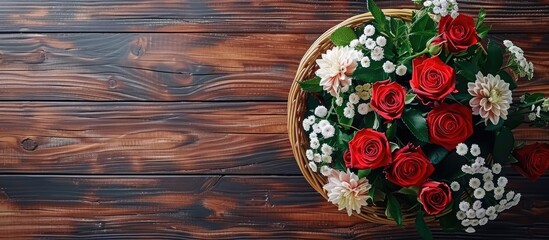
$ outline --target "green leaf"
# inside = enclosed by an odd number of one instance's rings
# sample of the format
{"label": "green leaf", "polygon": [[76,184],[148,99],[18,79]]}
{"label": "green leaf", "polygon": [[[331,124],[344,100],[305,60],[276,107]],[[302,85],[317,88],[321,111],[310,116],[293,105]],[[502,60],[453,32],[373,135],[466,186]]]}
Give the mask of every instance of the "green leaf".
{"label": "green leaf", "polygon": [[303,91],[308,92],[321,92],[323,89],[321,85],[320,87],[320,82],[321,78],[319,77],[314,77],[314,78],[307,80],[298,82],[298,83]]}
{"label": "green leaf", "polygon": [[385,133],[388,140],[391,140],[396,134],[396,123],[390,123],[387,125],[387,129]]}
{"label": "green leaf", "polygon": [[432,19],[429,15],[427,11],[423,10],[422,11],[418,11],[413,20],[410,32],[415,34],[408,37],[411,43],[412,47],[414,51],[419,52],[423,50],[426,46],[427,42],[434,37],[437,33],[436,27],[437,25]]}
{"label": "green leaf", "polygon": [[506,162],[511,164],[512,163],[516,163],[518,162],[518,158],[517,160],[513,155],[509,155],[508,162]]}
{"label": "green leaf", "polygon": [[382,67],[383,63],[382,61],[372,61],[370,67],[366,68],[359,66],[356,68],[352,75],[353,78],[362,83],[374,83],[378,81],[387,80],[388,76],[384,71]]}
{"label": "green leaf", "polygon": [[[431,163],[435,165],[441,162],[449,153],[446,149],[440,146],[434,146],[427,152],[427,156]],[[427,151],[427,149],[424,150]]]}
{"label": "green leaf", "polygon": [[[353,118],[348,118],[344,116],[344,108],[347,107],[343,104],[342,106],[337,106],[336,109],[336,114],[338,118],[338,122],[345,128],[343,129],[349,129],[353,122]],[[333,104],[335,104],[334,102]]]}
{"label": "green leaf", "polygon": [[495,161],[501,164],[504,164],[509,162],[510,161],[509,157],[514,148],[514,143],[515,143],[513,135],[511,131],[506,127],[502,127],[500,131],[497,133],[494,144],[494,148],[492,154]]}
{"label": "green leaf", "polygon": [[488,41],[487,48],[487,59],[486,63],[484,67],[485,73],[489,73],[495,75],[499,72],[501,67],[502,67],[503,61],[503,53],[499,45],[497,44],[493,41]]}
{"label": "green leaf", "polygon": [[416,97],[417,95],[413,93],[410,93],[406,94],[406,97],[405,104],[409,104],[413,102],[413,101]]}
{"label": "green leaf", "polygon": [[508,119],[505,122],[505,126],[509,129],[514,129],[520,125],[523,121],[524,120],[524,116],[520,114],[516,115],[508,115]]}
{"label": "green leaf", "polygon": [[406,195],[415,196],[417,196],[419,189],[420,188],[416,186],[413,186],[409,187],[404,187],[399,190],[398,193]]}
{"label": "green leaf", "polygon": [[461,221],[457,220],[456,213],[455,209],[452,209],[452,211],[438,218],[438,221],[440,225],[444,231],[449,231],[453,232],[458,231],[464,229],[461,225]]}
{"label": "green leaf", "polygon": [[503,126],[504,122],[504,120],[500,118],[500,119],[497,125],[494,125],[491,121],[487,123],[489,124],[485,127],[486,132],[487,131],[498,131]]}
{"label": "green leaf", "polygon": [[387,194],[387,204],[386,213],[387,217],[393,218],[397,224],[398,226],[402,225],[402,210],[398,201],[392,194]]}
{"label": "green leaf", "polygon": [[457,74],[459,78],[467,81],[468,82],[472,82],[476,80],[476,75],[480,70],[478,66],[468,61],[456,61],[455,64],[457,70]]}
{"label": "green leaf", "polygon": [[333,43],[337,46],[347,46],[353,40],[357,38],[357,37],[353,29],[349,27],[344,26],[337,29],[331,34],[330,38]]}
{"label": "green leaf", "polygon": [[512,90],[516,88],[517,86],[516,82],[514,80],[506,71],[502,70],[500,70],[498,74],[502,80],[503,80],[507,83],[509,83],[509,89]]}
{"label": "green leaf", "polygon": [[424,219],[424,215],[423,211],[418,211],[415,221],[415,226],[418,233],[421,237],[422,239],[427,240],[431,240],[433,239],[432,234],[429,228],[425,222]]}
{"label": "green leaf", "polygon": [[387,26],[386,28],[387,22],[385,15],[381,9],[377,6],[373,0],[368,0],[367,2],[367,6],[370,13],[371,13],[375,20],[376,21],[378,30],[382,31],[383,32],[387,32]]}
{"label": "green leaf", "polygon": [[528,105],[540,100],[545,97],[543,93],[526,93],[525,95],[525,99],[524,103]]}
{"label": "green leaf", "polygon": [[426,119],[422,116],[422,112],[418,110],[409,108],[411,109],[407,109],[403,112],[402,119],[404,123],[407,127],[418,140],[425,142],[429,142],[429,134],[427,126]]}
{"label": "green leaf", "polygon": [[393,152],[398,149],[400,149],[399,145],[393,142],[389,142],[390,146],[391,153],[392,152]]}
{"label": "green leaf", "polygon": [[479,29],[482,25],[484,23],[485,15],[486,17],[486,12],[484,8],[481,8],[479,12],[475,26],[476,29]]}
{"label": "green leaf", "polygon": [[366,177],[370,174],[371,170],[372,169],[365,169],[361,170],[358,170],[358,175],[359,179]]}
{"label": "green leaf", "polygon": [[491,26],[483,25],[478,28],[477,29],[477,35],[482,39],[486,37],[488,33],[491,28]]}

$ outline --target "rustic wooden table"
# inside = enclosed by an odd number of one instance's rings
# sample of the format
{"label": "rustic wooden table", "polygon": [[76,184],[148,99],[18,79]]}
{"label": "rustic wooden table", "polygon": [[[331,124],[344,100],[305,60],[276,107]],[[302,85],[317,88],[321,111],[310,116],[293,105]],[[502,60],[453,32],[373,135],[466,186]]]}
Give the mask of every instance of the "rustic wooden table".
{"label": "rustic wooden table", "polygon": [[[325,30],[348,17],[365,11],[365,1],[293,0],[118,0],[79,0],[75,1],[3,0],[0,6],[0,230],[0,239],[53,239],[76,238],[105,239],[169,238],[238,239],[297,238],[320,239],[358,238],[367,239],[399,239],[418,238],[414,229],[371,224],[337,211],[306,183],[295,164],[286,133],[286,97],[300,58],[312,42]],[[536,80],[520,83],[520,90],[549,92],[549,2],[545,0],[508,1],[462,1],[460,7],[462,12],[475,14],[482,5],[488,10],[487,22],[493,25],[493,38],[511,40],[523,48],[536,66]],[[511,182],[525,194],[520,205],[474,235],[445,233],[435,229],[435,237],[442,239],[534,239],[549,239],[549,177],[545,176],[533,184],[514,174]],[[547,138],[549,131],[520,129],[515,135],[520,139],[534,141]],[[410,0],[377,1],[382,8],[413,8]]]}

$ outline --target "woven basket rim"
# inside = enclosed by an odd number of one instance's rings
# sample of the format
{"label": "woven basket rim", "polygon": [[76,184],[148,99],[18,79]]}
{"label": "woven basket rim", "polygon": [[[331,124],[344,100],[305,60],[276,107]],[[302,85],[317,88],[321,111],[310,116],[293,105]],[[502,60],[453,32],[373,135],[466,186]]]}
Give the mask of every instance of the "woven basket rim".
{"label": "woven basket rim", "polygon": [[[307,167],[308,161],[305,155],[305,149],[308,144],[308,140],[301,126],[306,108],[306,99],[307,95],[300,89],[298,82],[313,76],[314,61],[319,58],[320,54],[326,51],[328,47],[334,46],[330,42],[329,37],[335,30],[343,26],[357,27],[372,20],[373,16],[369,13],[363,13],[349,18],[334,26],[319,36],[306,52],[301,60],[293,82],[291,86],[288,98],[288,109],[287,129],[293,153],[296,161],[304,177],[311,186],[326,199],[328,199],[326,192],[322,189],[323,185],[327,183],[326,177],[314,172]],[[385,208],[377,206],[366,206],[361,209],[361,213],[352,212],[354,215],[369,222],[392,225],[396,224],[393,219],[388,219],[385,215]],[[407,21],[411,20],[414,9],[384,9],[383,12],[388,16],[400,18]],[[418,207],[409,209],[403,209],[403,224],[410,224],[414,222]],[[424,221],[431,222],[435,220],[435,216],[426,216]]]}

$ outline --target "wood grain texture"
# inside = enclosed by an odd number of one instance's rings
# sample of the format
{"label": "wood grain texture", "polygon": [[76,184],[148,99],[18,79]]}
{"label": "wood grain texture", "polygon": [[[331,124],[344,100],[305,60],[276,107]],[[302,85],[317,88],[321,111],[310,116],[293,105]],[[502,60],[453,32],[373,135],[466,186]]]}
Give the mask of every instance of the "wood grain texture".
{"label": "wood grain texture", "polygon": [[299,170],[293,158],[286,132],[286,106],[282,103],[195,103],[188,102],[172,103],[86,103],[80,102],[16,103],[0,103],[0,172],[82,173],[97,174],[148,173],[168,173],[279,174],[299,174]]}
{"label": "wood grain texture", "polygon": [[[7,32],[267,32],[320,33],[332,26],[351,16],[366,12],[366,5],[364,0],[343,1],[323,0],[263,0],[259,1],[225,0],[186,1],[174,0],[125,0],[115,1],[103,0],[53,1],[41,1],[35,0],[22,2],[10,0],[2,2],[2,11],[0,11],[0,31]],[[459,2],[460,12],[472,15],[476,15],[481,7],[486,8],[488,13],[486,22],[493,25],[494,32],[530,32],[549,31],[546,27],[549,22],[549,7],[545,0],[535,0],[517,1],[503,0],[495,1],[465,0]],[[381,8],[413,8],[414,6],[410,0],[377,0]]]}
{"label": "wood grain texture", "polygon": [[[307,185],[303,177],[252,176],[163,176],[92,177],[74,176],[4,176],[0,177],[0,233],[11,238],[52,238],[56,239],[70,237],[102,239],[136,239],[140,238],[169,239],[377,239],[385,238],[398,239],[418,238],[413,226],[403,229],[393,226],[385,226],[368,223],[340,212]],[[517,177],[511,177],[509,188],[521,189],[523,196],[520,205],[504,213],[496,220],[479,229],[478,233],[473,235],[462,233],[448,234],[435,229],[435,239],[473,239],[500,238],[515,239],[519,238],[543,239],[548,227],[549,201],[538,191],[549,183],[549,178],[543,177],[533,184],[517,181]]]}
{"label": "wood grain texture", "polygon": [[[101,34],[9,34],[0,36],[0,100],[38,100],[135,101],[175,101],[190,100],[194,101],[261,100],[285,101],[298,64],[302,56],[316,38],[316,34]],[[509,35],[492,35],[496,40],[510,39],[523,48],[527,58],[535,64],[536,73],[534,81],[522,81],[516,94],[535,89],[549,93],[549,62],[546,57],[549,52],[548,40],[549,34],[513,34]]]}

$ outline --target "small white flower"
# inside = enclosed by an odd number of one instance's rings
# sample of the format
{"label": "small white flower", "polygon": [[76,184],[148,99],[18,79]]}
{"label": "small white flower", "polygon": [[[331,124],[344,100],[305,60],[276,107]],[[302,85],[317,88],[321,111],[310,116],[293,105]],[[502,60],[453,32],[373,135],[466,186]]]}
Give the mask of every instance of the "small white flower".
{"label": "small white flower", "polygon": [[403,76],[405,75],[407,70],[406,66],[403,65],[399,65],[396,69],[396,74],[399,76]]}
{"label": "small white flower", "polygon": [[359,38],[359,43],[363,45],[364,45],[366,41],[368,38],[369,37],[365,35],[361,35]]}
{"label": "small white flower", "polygon": [[470,153],[474,156],[476,157],[480,155],[481,154],[481,150],[479,146],[476,144],[472,144],[470,149]]}
{"label": "small white flower", "polygon": [[483,181],[488,182],[494,181],[493,180],[493,174],[490,172],[486,172],[488,173],[483,174]]}
{"label": "small white flower", "polygon": [[478,220],[474,219],[476,220],[471,220],[471,226],[473,227],[478,226],[479,223]]}
{"label": "small white flower", "polygon": [[494,194],[497,195],[502,195],[503,197],[504,191],[505,193],[504,187],[499,186],[499,187],[494,188]]}
{"label": "small white flower", "polygon": [[494,194],[494,198],[495,200],[499,200],[503,198],[503,195],[498,194]]}
{"label": "small white flower", "polygon": [[368,103],[362,103],[358,105],[357,109],[359,114],[364,115],[365,115],[371,111],[370,106],[370,104]]}
{"label": "small white flower", "polygon": [[364,89],[363,85],[358,85],[355,87],[355,91],[360,93],[360,92],[364,91]]}
{"label": "small white flower", "polygon": [[476,217],[480,219],[484,217],[485,217],[486,213],[486,210],[482,208],[480,210],[479,208],[476,212]]}
{"label": "small white flower", "polygon": [[537,117],[535,113],[533,112],[532,112],[528,114],[528,119],[531,121],[535,121]]}
{"label": "small white flower", "polygon": [[521,197],[521,193],[516,193],[513,199],[513,201],[517,203],[517,205],[519,201],[520,202]]}
{"label": "small white flower", "polygon": [[349,45],[351,48],[356,48],[360,43],[358,39],[355,39],[351,41]]}
{"label": "small white flower", "polygon": [[303,120],[302,124],[303,128],[305,131],[309,131],[311,127],[311,125],[310,125],[308,120],[306,119],[304,120]]}
{"label": "small white flower", "polygon": [[467,174],[473,174],[473,172],[471,166],[467,165],[463,165],[461,168],[462,172],[466,173]]}
{"label": "small white flower", "polygon": [[323,165],[320,169],[321,174],[324,176],[329,176],[332,170],[329,166],[324,165],[324,167]]}
{"label": "small white flower", "polygon": [[314,172],[317,172],[318,171],[316,163],[311,161],[308,165],[310,169]]}
{"label": "small white flower", "polygon": [[323,144],[322,144],[321,148],[321,152],[326,155],[331,155],[333,152],[333,148],[329,145],[325,143]]}
{"label": "small white flower", "polygon": [[505,208],[505,205],[509,202],[505,199],[503,199],[499,202],[500,208]]}
{"label": "small white flower", "polygon": [[313,149],[318,149],[320,145],[318,138],[314,138],[310,140],[310,147]]}
{"label": "small white flower", "polygon": [[372,38],[368,38],[365,43],[366,44],[364,44],[366,48],[372,50],[376,47],[376,43]]}
{"label": "small white flower", "polygon": [[451,17],[454,19],[458,17],[459,15],[458,11],[454,10],[452,10],[451,13]]}
{"label": "small white flower", "polygon": [[475,163],[477,163],[482,166],[483,165],[485,164],[485,158],[481,157],[477,157],[475,160]]}
{"label": "small white flower", "polygon": [[312,125],[313,133],[316,133],[317,134],[321,132],[321,130],[318,124],[316,123]]}
{"label": "small white flower", "polygon": [[508,48],[514,45],[513,44],[510,40],[504,40],[503,42],[504,46]]}
{"label": "small white flower", "polygon": [[313,115],[309,115],[311,116],[308,116],[306,120],[310,123],[308,124],[312,124],[311,125],[315,123],[316,117]]}
{"label": "small white flower", "polygon": [[473,208],[474,210],[478,210],[481,209],[482,205],[482,202],[478,200],[476,200],[473,204]]}
{"label": "small white flower", "polygon": [[337,97],[335,102],[337,106],[341,106],[343,103],[343,98],[338,96],[339,97]]}
{"label": "small white flower", "polygon": [[481,167],[478,171],[478,173],[483,174],[490,172],[492,171],[488,168],[483,166],[484,167]]}
{"label": "small white flower", "polygon": [[321,159],[322,161],[322,162],[330,164],[328,163],[332,163],[332,157],[329,155],[322,155]]}
{"label": "small white flower", "polygon": [[475,218],[476,214],[476,211],[474,209],[471,209],[467,210],[466,214],[467,218],[471,218],[469,219]]}
{"label": "small white flower", "polygon": [[473,227],[469,227],[464,230],[468,233],[475,233],[476,231]]}
{"label": "small white flower", "polygon": [[459,210],[456,214],[457,219],[460,220],[464,220],[466,218],[466,214],[465,212],[460,210],[460,212]]}
{"label": "small white flower", "polygon": [[506,210],[506,209],[505,205],[502,205],[501,206],[502,201],[505,204],[508,202],[506,200],[502,200],[501,199],[500,204],[497,205],[496,206],[496,210],[499,214],[500,213]]}
{"label": "small white flower", "polygon": [[387,42],[386,38],[382,36],[379,36],[376,38],[376,42],[378,46],[383,47],[385,46]]}
{"label": "small white flower", "polygon": [[366,56],[362,58],[360,62],[362,67],[367,68],[370,66],[370,58]]}
{"label": "small white flower", "polygon": [[346,107],[344,108],[344,112],[343,112],[345,117],[348,118],[353,118],[355,114],[355,112],[352,108]]}
{"label": "small white flower", "polygon": [[314,155],[313,150],[309,149],[306,151],[306,156],[308,160],[313,160]]}
{"label": "small white flower", "polygon": [[485,190],[482,188],[478,188],[474,190],[474,197],[478,199],[483,199],[485,195]]}
{"label": "small white flower", "polygon": [[382,66],[384,71],[387,73],[391,73],[395,71],[395,65],[390,61],[386,61]]}
{"label": "small white flower", "polygon": [[479,173],[480,170],[482,166],[480,163],[476,162],[471,165],[471,166],[473,173]]}
{"label": "small white flower", "polygon": [[349,102],[353,104],[357,104],[359,102],[360,98],[356,93],[353,93],[349,95]]}
{"label": "small white flower", "polygon": [[499,176],[497,183],[499,187],[504,187],[502,188],[506,187],[507,183],[508,183],[508,179],[505,177],[501,176],[500,178]]}
{"label": "small white flower", "polygon": [[364,32],[363,34],[368,37],[369,37],[375,34],[375,27],[372,25],[370,24],[366,26],[365,25]]}
{"label": "small white flower", "polygon": [[317,153],[316,152],[313,156],[313,161],[317,163],[320,163],[321,161],[321,154]]}
{"label": "small white flower", "polygon": [[345,93],[349,91],[350,85],[346,85],[342,86],[340,90],[341,90],[342,93]]}
{"label": "small white flower", "polygon": [[323,106],[319,106],[315,108],[314,113],[317,116],[322,118],[326,116],[327,114],[327,108]]}
{"label": "small white flower", "polygon": [[371,53],[371,59],[375,61],[379,61],[383,59],[384,55],[384,49],[378,46],[374,48]]}
{"label": "small white flower", "polygon": [[479,225],[482,226],[486,225],[488,221],[488,218],[484,217],[479,220]]}
{"label": "small white flower", "polygon": [[491,181],[486,181],[484,184],[483,188],[487,191],[491,191],[494,190],[494,186],[495,187],[493,182]]}
{"label": "small white flower", "polygon": [[432,10],[433,13],[436,14],[440,14],[441,8],[439,6],[435,6]]}
{"label": "small white flower", "polygon": [[371,95],[370,90],[366,91],[360,92],[360,94],[359,94],[361,99],[365,101],[369,99],[370,99]]}
{"label": "small white flower", "polygon": [[450,184],[450,186],[453,192],[454,191],[459,191],[460,187],[460,184],[458,182],[454,181]]}
{"label": "small white flower", "polygon": [[471,178],[469,182],[469,186],[474,189],[475,189],[479,188],[481,183],[479,179],[477,178]]}
{"label": "small white flower", "polygon": [[459,143],[456,147],[456,151],[458,155],[463,156],[464,156],[468,153],[468,149],[467,145],[463,143]]}
{"label": "small white flower", "polygon": [[327,127],[325,126],[331,125],[329,121],[327,120],[321,120],[318,124],[318,125],[321,129]]}
{"label": "small white flower", "polygon": [[424,8],[425,7],[429,7],[433,4],[432,1],[428,0],[424,2],[423,3]]}
{"label": "small white flower", "polygon": [[470,206],[469,202],[463,201],[459,203],[459,208],[460,210],[465,212],[469,210]]}
{"label": "small white flower", "polygon": [[322,133],[323,137],[327,139],[333,137],[335,133],[335,129],[332,125],[328,125],[321,129],[322,131]]}
{"label": "small white flower", "polygon": [[490,220],[495,220],[496,219],[498,215],[496,214],[494,215],[492,215],[487,218]]}
{"label": "small white flower", "polygon": [[472,220],[468,219],[464,219],[464,221],[463,219],[461,223],[463,227],[464,225],[465,227],[470,225],[470,221]]}
{"label": "small white flower", "polygon": [[515,192],[513,191],[509,191],[506,195],[506,199],[509,201],[513,200],[513,198],[515,194]]}
{"label": "small white flower", "polygon": [[491,216],[495,214],[496,214],[496,210],[494,206],[491,206],[487,208],[485,213],[487,214],[485,215]]}

